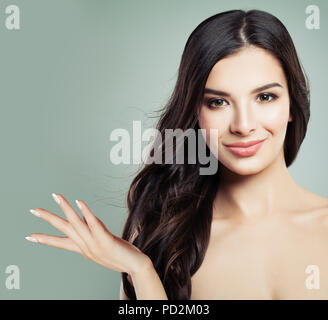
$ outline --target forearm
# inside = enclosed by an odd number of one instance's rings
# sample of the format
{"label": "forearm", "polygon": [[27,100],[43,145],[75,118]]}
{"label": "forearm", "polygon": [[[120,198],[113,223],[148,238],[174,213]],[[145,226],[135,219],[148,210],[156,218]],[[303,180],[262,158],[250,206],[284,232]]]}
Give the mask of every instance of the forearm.
{"label": "forearm", "polygon": [[168,300],[164,287],[152,263],[149,264],[135,272],[136,273],[131,274],[131,277],[136,295],[137,300]]}

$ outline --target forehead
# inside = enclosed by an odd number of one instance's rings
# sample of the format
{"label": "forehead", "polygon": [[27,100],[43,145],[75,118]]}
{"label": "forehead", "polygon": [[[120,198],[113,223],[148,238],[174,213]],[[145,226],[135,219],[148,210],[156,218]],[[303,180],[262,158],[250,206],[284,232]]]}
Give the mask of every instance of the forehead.
{"label": "forehead", "polygon": [[218,89],[230,92],[248,92],[255,88],[268,83],[274,82],[278,82],[285,86],[286,86],[286,79],[282,68],[278,60],[266,50],[256,47],[247,47],[242,49],[238,52],[222,59],[214,65],[207,79],[206,86],[213,89]]}

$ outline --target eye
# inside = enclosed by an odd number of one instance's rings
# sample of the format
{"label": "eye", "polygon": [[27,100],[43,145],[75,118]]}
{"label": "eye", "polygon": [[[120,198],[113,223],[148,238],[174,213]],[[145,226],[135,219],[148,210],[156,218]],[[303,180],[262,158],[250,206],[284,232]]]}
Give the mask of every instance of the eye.
{"label": "eye", "polygon": [[[209,108],[214,109],[218,107],[223,106],[222,102],[226,102],[225,100],[218,98],[216,99],[208,99],[206,103],[206,104]],[[214,105],[216,106],[213,106]]]}
{"label": "eye", "polygon": [[[273,100],[277,99],[277,96],[273,94],[267,93],[263,93],[258,96],[258,97],[262,97],[265,99],[260,99],[261,102],[269,102]],[[269,99],[270,98],[272,99]]]}
{"label": "eye", "polygon": [[[222,106],[224,106],[224,102],[225,103],[227,102],[223,99],[219,98],[213,99],[215,98],[211,98],[206,101],[205,100],[206,105],[211,109],[217,109]],[[262,93],[258,95],[258,98],[260,98],[260,102],[263,103],[267,103],[277,99],[278,97],[277,95],[270,93]]]}

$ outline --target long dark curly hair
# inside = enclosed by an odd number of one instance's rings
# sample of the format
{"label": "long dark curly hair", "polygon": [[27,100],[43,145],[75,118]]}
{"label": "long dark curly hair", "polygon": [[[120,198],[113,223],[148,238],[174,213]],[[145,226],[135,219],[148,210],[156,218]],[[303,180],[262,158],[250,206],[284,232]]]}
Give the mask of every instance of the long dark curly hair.
{"label": "long dark curly hair", "polygon": [[[132,243],[150,258],[163,284],[169,300],[191,299],[191,278],[202,263],[209,243],[213,204],[220,184],[220,172],[210,175],[200,175],[199,170],[202,165],[199,161],[191,164],[186,162],[182,163],[162,164],[157,163],[145,164],[133,179],[127,195],[128,216],[123,229],[122,238]],[[289,122],[284,143],[284,156],[287,168],[293,163],[305,136],[310,115],[310,97],[308,80],[298,58],[291,36],[280,20],[269,13],[259,10],[230,10],[212,16],[200,23],[190,35],[184,48],[173,93],[164,107],[156,128],[164,140],[166,129],[199,130],[197,115],[203,99],[203,90],[211,69],[219,60],[237,52],[248,44],[267,50],[280,62],[287,80],[290,99],[290,110],[293,121]],[[121,272],[124,291],[128,298],[132,300],[136,299],[134,287],[128,282],[127,273]],[[189,148],[185,140],[185,151]],[[205,152],[210,153],[208,146]]]}

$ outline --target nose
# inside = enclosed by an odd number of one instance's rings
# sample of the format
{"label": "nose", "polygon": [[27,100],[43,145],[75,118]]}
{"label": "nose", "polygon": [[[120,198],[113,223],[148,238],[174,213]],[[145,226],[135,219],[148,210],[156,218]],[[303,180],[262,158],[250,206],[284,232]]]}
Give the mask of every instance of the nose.
{"label": "nose", "polygon": [[230,129],[231,133],[242,136],[246,136],[252,133],[256,128],[257,123],[257,119],[255,114],[251,107],[246,105],[240,108],[236,108],[230,125]]}

